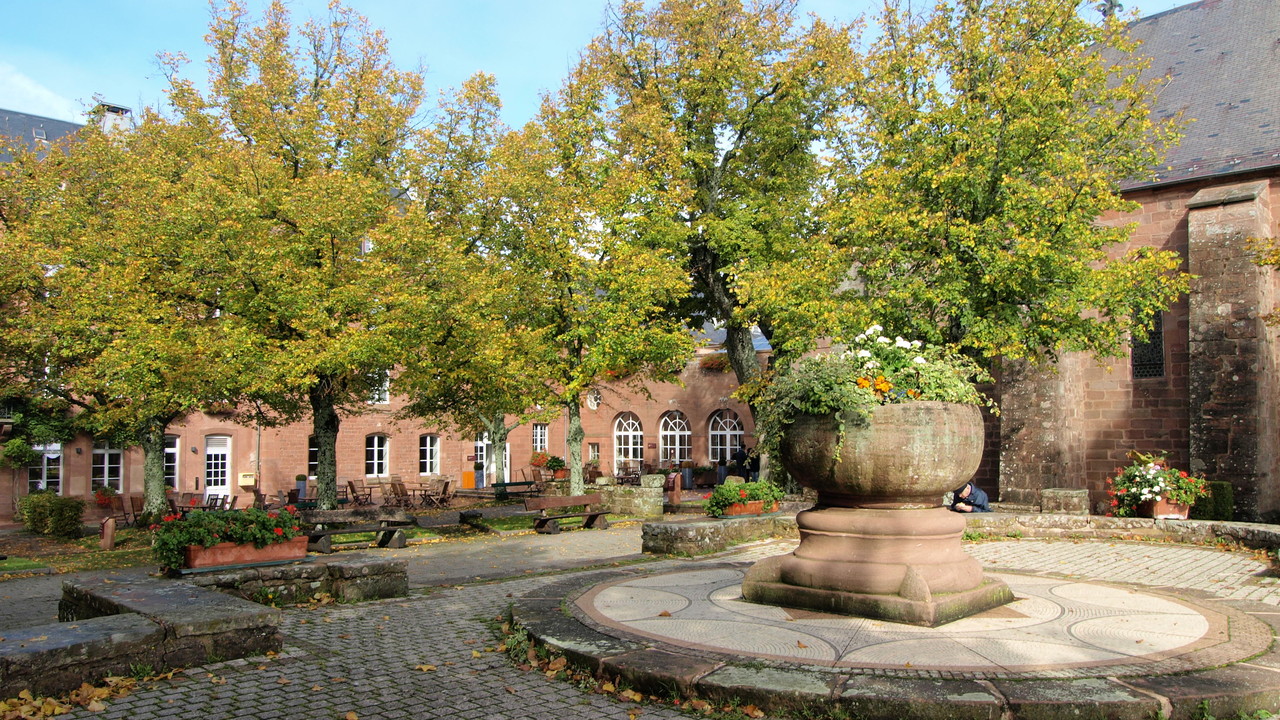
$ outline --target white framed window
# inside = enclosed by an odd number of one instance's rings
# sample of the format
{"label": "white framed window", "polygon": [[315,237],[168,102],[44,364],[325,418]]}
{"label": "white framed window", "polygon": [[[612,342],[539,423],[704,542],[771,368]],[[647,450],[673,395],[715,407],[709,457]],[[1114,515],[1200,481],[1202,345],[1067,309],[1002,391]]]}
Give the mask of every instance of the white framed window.
{"label": "white framed window", "polygon": [[229,494],[229,480],[231,473],[230,459],[231,455],[231,436],[214,435],[205,437],[205,495],[210,497],[217,496],[225,496]]}
{"label": "white framed window", "polygon": [[719,410],[711,414],[708,425],[710,460],[713,464],[722,461],[727,463],[736,449],[743,446],[743,425],[737,414],[729,410]]}
{"label": "white framed window", "polygon": [[50,444],[36,445],[31,448],[39,455],[34,464],[28,467],[28,492],[34,492],[48,490],[61,494],[62,488],[61,480],[62,474],[62,446],[59,442]]}
{"label": "white framed window", "polygon": [[678,463],[692,459],[692,434],[689,422],[686,416],[680,411],[671,411],[663,415],[660,420],[660,458],[664,461]]}
{"label": "white framed window", "polygon": [[592,442],[588,444],[588,462],[597,463],[598,465],[600,458],[600,444],[598,443]]}
{"label": "white framed window", "polygon": [[389,373],[382,373],[378,383],[373,389],[367,402],[370,404],[389,404],[390,400],[390,380]]}
{"label": "white framed window", "polygon": [[430,434],[420,435],[419,444],[419,474],[424,475],[438,475],[440,471],[440,439],[438,435]]}
{"label": "white framed window", "polygon": [[119,492],[123,492],[122,479],[123,457],[122,450],[105,441],[96,441],[94,445],[91,467],[91,487],[103,486],[109,487]]}
{"label": "white framed window", "polygon": [[319,452],[319,446],[316,436],[313,435],[308,437],[308,451],[307,472],[309,479],[314,479],[318,476]]}
{"label": "white framed window", "polygon": [[614,423],[614,453],[615,471],[621,467],[621,463],[626,460],[643,461],[644,447],[644,438],[642,425],[638,417],[633,413],[628,412],[618,415]]}
{"label": "white framed window", "polygon": [[166,435],[164,439],[163,474],[165,485],[176,489],[179,475],[180,443],[179,435]]}
{"label": "white framed window", "polygon": [[548,448],[549,425],[545,423],[532,423],[532,452],[546,452]]}
{"label": "white framed window", "polygon": [[366,435],[365,444],[365,476],[370,477],[385,477],[389,475],[389,437],[379,434]]}

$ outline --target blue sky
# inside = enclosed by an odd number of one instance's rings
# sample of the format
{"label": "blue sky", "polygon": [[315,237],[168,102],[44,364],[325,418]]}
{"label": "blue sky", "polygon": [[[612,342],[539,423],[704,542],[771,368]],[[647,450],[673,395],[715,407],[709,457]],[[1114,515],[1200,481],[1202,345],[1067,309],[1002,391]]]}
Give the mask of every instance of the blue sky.
{"label": "blue sky", "polygon": [[[165,82],[154,59],[159,51],[184,53],[192,61],[184,75],[195,79],[204,78],[205,36],[210,15],[208,4],[199,0],[0,0],[0,108],[75,121],[96,96],[133,108],[163,104]],[[403,69],[424,66],[428,86],[433,92],[455,87],[477,70],[495,74],[504,103],[504,120],[519,125],[534,114],[541,94],[557,87],[583,46],[597,33],[604,17],[606,0],[349,0],[349,4],[385,32],[395,61]],[[847,21],[880,7],[880,0],[801,0],[801,9],[831,20]],[[325,15],[326,0],[292,0],[288,3],[296,20]],[[1134,0],[1124,3],[1127,10],[1136,8],[1145,16],[1184,4],[1189,0]],[[256,12],[266,5],[266,0],[244,0]]]}

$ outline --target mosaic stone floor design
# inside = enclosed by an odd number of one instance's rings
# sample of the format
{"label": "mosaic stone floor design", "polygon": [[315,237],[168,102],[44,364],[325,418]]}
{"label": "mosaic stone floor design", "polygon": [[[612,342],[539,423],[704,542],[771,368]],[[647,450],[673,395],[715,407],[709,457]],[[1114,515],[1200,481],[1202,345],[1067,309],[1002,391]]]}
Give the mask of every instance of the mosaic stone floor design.
{"label": "mosaic stone floor design", "polygon": [[816,665],[881,669],[933,670],[983,676],[1089,676],[1184,671],[1241,659],[1265,648],[1271,634],[1257,622],[1232,616],[1235,638],[1229,638],[1228,608],[1215,609],[1157,592],[1077,580],[990,572],[1008,584],[1016,597],[1014,603],[933,629],[753,604],[740,599],[745,565],[666,573],[597,586],[578,599],[577,607],[598,625],[677,646],[738,656],[749,655]]}

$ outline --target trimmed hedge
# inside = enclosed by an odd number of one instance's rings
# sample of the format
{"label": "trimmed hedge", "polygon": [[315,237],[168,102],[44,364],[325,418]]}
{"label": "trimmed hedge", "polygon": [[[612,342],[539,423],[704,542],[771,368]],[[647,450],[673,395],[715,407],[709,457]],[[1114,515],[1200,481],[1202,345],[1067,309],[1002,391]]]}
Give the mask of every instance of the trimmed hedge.
{"label": "trimmed hedge", "polygon": [[83,528],[84,501],[77,498],[63,497],[51,491],[43,491],[30,494],[21,500],[20,510],[25,527],[36,534],[75,539],[81,536]]}
{"label": "trimmed hedge", "polygon": [[1229,521],[1233,519],[1234,513],[1234,488],[1230,482],[1224,481],[1211,481],[1207,483],[1209,490],[1209,495],[1199,499],[1192,505],[1189,515],[1190,519],[1218,521]]}

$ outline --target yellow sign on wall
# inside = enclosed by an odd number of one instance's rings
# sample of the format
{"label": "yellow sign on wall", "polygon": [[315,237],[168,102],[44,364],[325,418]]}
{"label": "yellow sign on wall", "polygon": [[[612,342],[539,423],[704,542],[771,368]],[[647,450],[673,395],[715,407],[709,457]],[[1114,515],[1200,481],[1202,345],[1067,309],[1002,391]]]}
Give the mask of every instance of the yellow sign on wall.
{"label": "yellow sign on wall", "polygon": [[256,473],[252,472],[242,472],[238,474],[238,484],[242,487],[251,487],[256,485]]}

